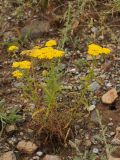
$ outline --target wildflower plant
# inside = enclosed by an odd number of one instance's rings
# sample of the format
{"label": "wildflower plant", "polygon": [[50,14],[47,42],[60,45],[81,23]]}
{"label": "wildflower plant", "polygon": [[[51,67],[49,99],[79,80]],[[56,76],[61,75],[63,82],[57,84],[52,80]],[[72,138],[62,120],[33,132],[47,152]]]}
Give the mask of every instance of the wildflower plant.
{"label": "wildflower plant", "polygon": [[[70,131],[69,126],[73,120],[73,119],[77,118],[78,107],[82,104],[85,106],[88,111],[89,111],[89,106],[90,106],[88,98],[87,98],[89,90],[89,86],[94,79],[96,79],[94,71],[97,65],[97,56],[106,55],[110,53],[110,49],[101,47],[101,46],[94,44],[89,44],[87,53],[93,57],[92,64],[88,65],[89,68],[88,73],[85,77],[82,77],[80,81],[82,85],[82,88],[76,100],[76,106],[72,108],[71,108],[67,106],[63,103],[61,104],[57,101],[59,94],[61,90],[61,83],[60,85],[61,73],[59,69],[60,61],[60,60],[64,55],[64,51],[62,51],[58,49],[56,49],[57,43],[55,40],[48,40],[50,41],[46,42],[44,46],[36,46],[29,50],[25,50],[20,53],[21,56],[24,56],[30,60],[26,60],[17,62],[13,62],[12,67],[14,70],[12,74],[16,79],[24,81],[23,91],[24,95],[31,101],[35,104],[35,108],[32,111],[32,118],[35,125],[40,126],[40,133],[45,132],[43,133],[49,134],[56,135],[61,138],[61,137],[65,140],[66,140],[68,136]],[[44,70],[37,71],[36,69],[39,64]]]}
{"label": "wildflower plant", "polygon": [[80,98],[79,102],[83,104],[88,111],[89,111],[89,109],[90,103],[88,97],[87,99],[88,93],[91,89],[90,88],[90,84],[94,81],[92,80],[96,80],[97,79],[95,75],[95,70],[97,66],[97,62],[98,62],[97,60],[98,56],[102,56],[102,57],[106,55],[110,54],[111,50],[109,48],[105,48],[93,43],[89,45],[88,44],[88,49],[87,51],[88,55],[92,56],[92,63],[89,65],[87,66],[89,66],[88,73],[86,76],[82,77],[81,76],[80,82],[82,85],[82,89],[80,93]]}
{"label": "wildflower plant", "polygon": [[[60,82],[62,74],[60,70],[59,69],[60,62],[60,58],[62,58],[64,54],[64,52],[58,49],[56,49],[57,42],[55,40],[51,40],[45,43],[45,47],[40,46],[36,46],[29,50],[22,51],[20,54],[23,56],[28,57],[29,61],[27,60],[13,63],[12,67],[17,70],[13,71],[13,76],[17,78],[18,80],[22,80],[24,82],[24,86],[22,87],[23,91],[23,95],[24,95],[35,104],[35,108],[32,109],[32,118],[34,126],[40,127],[38,132],[41,134],[47,135],[47,137],[55,136],[59,139],[66,140],[68,136],[70,131],[69,126],[73,118],[74,114],[73,115],[74,109],[69,108],[63,104],[58,103],[58,97],[61,90],[61,84]],[[36,68],[39,64],[44,70],[45,67],[45,70],[36,72]],[[40,79],[44,79],[42,81],[38,80]]]}
{"label": "wildflower plant", "polygon": [[[25,97],[29,97],[29,99],[34,101],[32,101],[36,106],[36,107],[32,112],[32,117],[35,122],[40,123],[42,127],[47,124],[46,122],[47,120],[50,124],[51,119],[51,115],[57,114],[57,111],[56,111],[58,107],[57,102],[57,98],[59,93],[61,89],[60,83],[60,79],[61,73],[58,72],[58,59],[62,57],[64,54],[64,52],[55,48],[56,44],[58,43],[54,40],[49,40],[49,41],[45,43],[45,47],[36,46],[34,47],[30,50],[25,50],[20,53],[20,55],[27,57],[28,57],[29,61],[27,60],[17,62],[13,62],[12,67],[12,68],[17,70],[13,71],[12,75],[18,79],[23,81],[24,82],[23,91],[24,95],[28,95]],[[47,69],[45,73],[45,70],[41,73],[36,74],[36,69],[37,65],[45,66]],[[44,81],[39,83],[38,78],[44,77]],[[42,90],[42,96],[40,93],[39,95],[39,90]],[[42,120],[39,119],[39,117],[42,117]],[[54,120],[52,120],[53,124]]]}

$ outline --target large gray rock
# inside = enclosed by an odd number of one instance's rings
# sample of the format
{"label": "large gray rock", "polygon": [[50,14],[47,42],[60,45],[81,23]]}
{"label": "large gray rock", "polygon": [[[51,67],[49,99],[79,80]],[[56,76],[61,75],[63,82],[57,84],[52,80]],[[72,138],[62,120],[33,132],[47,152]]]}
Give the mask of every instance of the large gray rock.
{"label": "large gray rock", "polygon": [[38,21],[36,20],[32,22],[28,25],[27,25],[21,29],[21,36],[23,37],[27,37],[27,36],[33,39],[35,38],[39,38],[42,34],[49,32],[50,27],[50,23],[49,22],[45,20],[43,21]]}

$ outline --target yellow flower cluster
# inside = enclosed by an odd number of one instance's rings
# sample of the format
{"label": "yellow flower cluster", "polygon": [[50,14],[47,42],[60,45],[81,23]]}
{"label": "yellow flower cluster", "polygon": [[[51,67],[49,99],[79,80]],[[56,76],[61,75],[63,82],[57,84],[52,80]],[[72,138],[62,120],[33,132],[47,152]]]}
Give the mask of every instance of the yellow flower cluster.
{"label": "yellow flower cluster", "polygon": [[19,50],[19,48],[17,46],[13,45],[8,48],[8,52],[15,52]]}
{"label": "yellow flower cluster", "polygon": [[46,42],[45,46],[48,47],[56,46],[57,44],[58,43],[54,40],[48,40],[50,41]]}
{"label": "yellow flower cluster", "polygon": [[57,44],[55,40],[51,40],[47,42],[46,42],[45,46],[47,47],[42,48],[40,48],[36,47],[38,48],[34,47],[34,48],[30,50],[26,50],[22,52],[21,51],[21,55],[26,55],[34,58],[43,59],[49,59],[50,61],[50,59],[62,57],[64,54],[64,52],[53,48],[51,47]]}
{"label": "yellow flower cluster", "polygon": [[101,54],[108,54],[112,51],[108,48],[104,48],[98,45],[94,44],[90,44],[88,47],[88,54],[92,55],[93,56],[97,56]]}
{"label": "yellow flower cluster", "polygon": [[31,65],[31,62],[29,61],[22,61],[20,62],[13,62],[12,67],[15,68],[28,69],[30,69]]}
{"label": "yellow flower cluster", "polygon": [[22,78],[23,74],[23,73],[18,70],[17,70],[12,73],[13,77],[15,77],[19,79]]}

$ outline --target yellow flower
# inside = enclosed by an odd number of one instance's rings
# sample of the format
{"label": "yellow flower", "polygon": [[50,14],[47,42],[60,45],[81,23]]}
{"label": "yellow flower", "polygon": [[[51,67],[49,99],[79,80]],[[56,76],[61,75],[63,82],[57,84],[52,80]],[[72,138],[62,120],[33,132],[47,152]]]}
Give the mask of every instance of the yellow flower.
{"label": "yellow flower", "polygon": [[31,57],[41,59],[49,59],[49,60],[54,58],[58,58],[63,56],[64,52],[53,48],[51,47],[43,47],[45,48],[37,49],[32,49],[30,54],[28,55]]}
{"label": "yellow flower", "polygon": [[17,70],[13,72],[12,73],[13,77],[15,77],[19,79],[22,78],[23,74],[23,73],[18,70]]}
{"label": "yellow flower", "polygon": [[88,47],[88,54],[92,55],[93,56],[97,56],[102,53],[102,47],[101,47],[98,45],[94,44],[90,44]]}
{"label": "yellow flower", "polygon": [[101,46],[94,44],[90,44],[88,47],[88,54],[92,55],[93,56],[97,56],[101,54],[108,54],[112,51],[108,48],[102,48]]}
{"label": "yellow flower", "polygon": [[36,58],[41,54],[41,50],[39,49],[32,49],[29,55],[31,57]]}
{"label": "yellow flower", "polygon": [[41,48],[39,46],[35,46],[34,48],[30,50],[26,50],[21,52],[21,55],[26,55],[34,58],[43,59],[47,59],[51,60],[50,59],[62,57],[64,54],[64,52],[53,48],[51,47],[58,44],[56,42],[55,40],[51,40],[47,42],[46,42],[45,46],[47,47]]}
{"label": "yellow flower", "polygon": [[108,48],[103,48],[103,53],[106,54],[110,54],[111,50]]}
{"label": "yellow flower", "polygon": [[23,61],[19,62],[19,68],[24,69],[30,69],[31,65],[31,62],[29,61]]}
{"label": "yellow flower", "polygon": [[30,50],[25,50],[20,53],[22,55],[30,55],[28,54],[32,51]]}
{"label": "yellow flower", "polygon": [[13,63],[12,67],[15,68],[28,69],[30,69],[31,65],[31,62],[29,61],[23,61],[19,62],[13,62]]}
{"label": "yellow flower", "polygon": [[8,49],[9,52],[15,52],[19,50],[19,48],[17,46],[13,45],[14,46],[10,46]]}
{"label": "yellow flower", "polygon": [[19,62],[13,62],[12,67],[15,68],[19,67]]}
{"label": "yellow flower", "polygon": [[37,45],[38,46],[33,47],[33,49],[40,49],[41,47]]}
{"label": "yellow flower", "polygon": [[48,40],[50,41],[46,42],[45,46],[48,47],[56,46],[57,44],[58,43],[54,40]]}

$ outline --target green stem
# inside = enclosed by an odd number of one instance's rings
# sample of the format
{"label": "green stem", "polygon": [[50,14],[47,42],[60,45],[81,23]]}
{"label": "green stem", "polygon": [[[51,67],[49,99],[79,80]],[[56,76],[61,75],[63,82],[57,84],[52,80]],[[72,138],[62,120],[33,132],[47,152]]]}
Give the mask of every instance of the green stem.
{"label": "green stem", "polygon": [[96,110],[99,122],[102,132],[103,139],[105,146],[107,159],[109,159],[109,155],[110,155],[109,149],[105,135],[104,125],[103,127],[101,117],[98,110]]}

